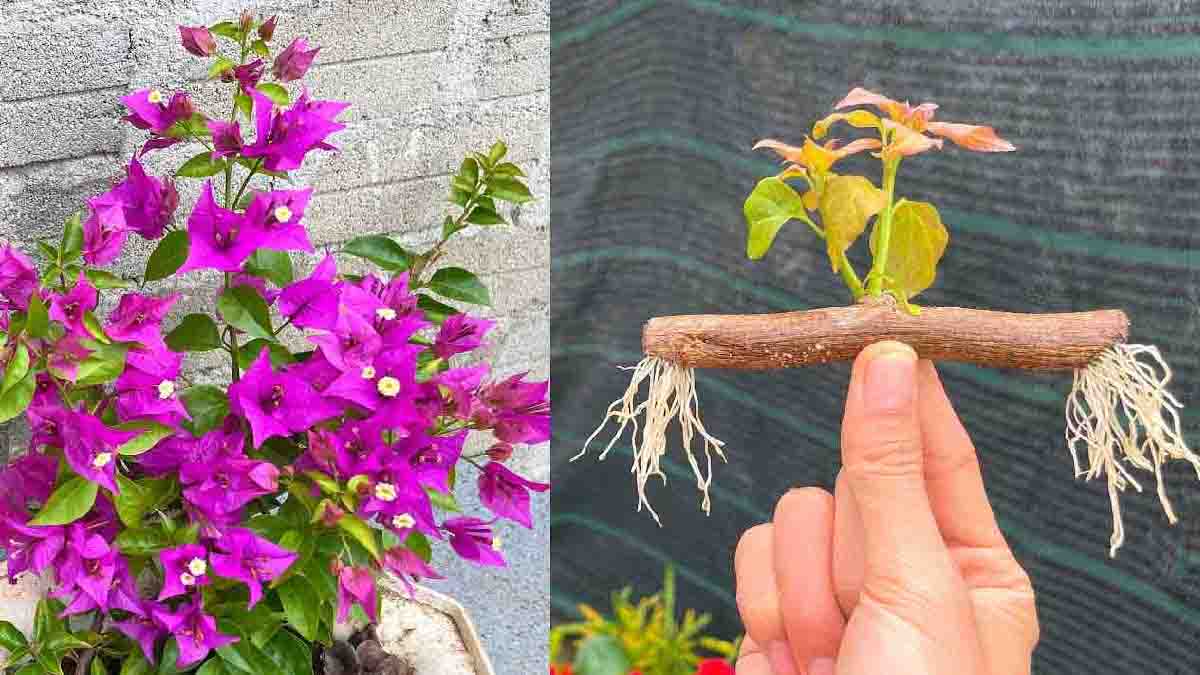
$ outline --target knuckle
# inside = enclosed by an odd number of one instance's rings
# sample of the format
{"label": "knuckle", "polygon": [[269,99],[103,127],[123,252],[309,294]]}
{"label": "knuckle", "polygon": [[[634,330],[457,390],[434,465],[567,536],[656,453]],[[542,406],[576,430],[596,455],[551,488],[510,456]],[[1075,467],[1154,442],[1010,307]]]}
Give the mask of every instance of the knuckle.
{"label": "knuckle", "polygon": [[922,452],[919,437],[909,430],[895,429],[888,433],[873,433],[869,434],[851,433],[844,439],[846,447],[844,468],[852,478],[867,478],[914,475],[922,473]]}
{"label": "knuckle", "polygon": [[858,605],[873,605],[914,625],[921,626],[931,617],[942,616],[952,603],[953,591],[943,584],[933,583],[920,583],[919,578],[886,570],[877,574],[873,574],[861,589],[858,598]]}

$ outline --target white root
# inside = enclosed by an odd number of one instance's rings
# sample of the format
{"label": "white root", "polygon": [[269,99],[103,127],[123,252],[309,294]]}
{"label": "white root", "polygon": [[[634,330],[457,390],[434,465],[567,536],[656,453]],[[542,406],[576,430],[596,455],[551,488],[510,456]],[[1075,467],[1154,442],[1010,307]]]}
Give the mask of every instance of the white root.
{"label": "white root", "polygon": [[[724,462],[723,442],[708,434],[700,420],[694,370],[654,357],[647,357],[636,366],[624,369],[634,371],[630,384],[623,396],[610,405],[601,424],[586,441],[583,448],[571,461],[584,457],[590,445],[612,419],[620,425],[598,459],[603,460],[622,436],[627,426],[632,425],[633,464],[631,470],[635,475],[639,500],[638,511],[644,506],[661,526],[661,520],[646,496],[646,484],[650,477],[657,476],[666,482],[666,476],[661,467],[661,458],[666,452],[668,426],[674,418],[679,420],[682,444],[702,495],[702,507],[706,515],[710,509],[709,487],[712,481],[712,457],[714,453]],[[705,463],[703,470],[692,448],[692,441],[697,434],[702,438]],[[649,380],[646,400],[637,401],[642,382]],[[640,439],[638,419],[643,416]]]}
{"label": "white root", "polygon": [[[1076,370],[1072,389],[1066,405],[1066,439],[1072,455],[1076,475],[1089,480],[1103,476],[1107,479],[1113,518],[1113,530],[1110,541],[1110,555],[1114,557],[1125,537],[1118,494],[1131,484],[1139,492],[1142,488],[1124,463],[1154,473],[1160,501],[1170,524],[1178,520],[1164,488],[1162,466],[1168,459],[1181,459],[1190,462],[1200,478],[1200,458],[1188,448],[1182,432],[1179,412],[1183,406],[1166,388],[1173,374],[1155,346],[1117,344],[1107,350],[1085,368]],[[1085,455],[1087,461],[1085,469],[1082,460]]]}

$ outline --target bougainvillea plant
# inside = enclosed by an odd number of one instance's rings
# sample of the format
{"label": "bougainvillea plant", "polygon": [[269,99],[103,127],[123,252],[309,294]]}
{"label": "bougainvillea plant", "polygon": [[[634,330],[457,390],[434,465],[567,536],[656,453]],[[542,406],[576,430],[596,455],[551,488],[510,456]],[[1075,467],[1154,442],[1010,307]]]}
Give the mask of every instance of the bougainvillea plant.
{"label": "bougainvillea plant", "polygon": [[[498,202],[531,201],[522,170],[507,160],[503,142],[465,159],[452,181],[448,212],[436,245],[418,254],[383,236],[363,236],[337,249],[318,252],[304,224],[312,190],[292,186],[289,176],[313,153],[329,152],[345,103],[315,99],[300,84],[318,51],[299,38],[271,58],[276,21],[245,14],[236,21],[179,29],[184,49],[211,62],[210,78],[228,84],[228,114],[209,117],[186,94],[144,88],[125,97],[126,121],[149,134],[121,180],[68,221],[60,241],[39,244],[40,264],[11,246],[0,247],[0,288],[4,375],[0,387],[0,419],[25,415],[32,433],[29,450],[0,472],[0,538],[10,578],[35,572],[51,584],[30,636],[0,622],[0,647],[9,651],[8,670],[21,675],[40,673],[312,673],[314,644],[329,644],[338,625],[379,620],[381,578],[389,574],[411,589],[413,580],[441,577],[429,564],[435,544],[479,565],[504,566],[498,520],[531,526],[530,493],[550,486],[520,477],[505,465],[516,447],[549,440],[548,382],[490,376],[487,362],[469,356],[483,345],[493,322],[447,304],[488,305],[490,293],[477,277],[463,268],[440,266],[447,242],[466,227],[505,224]],[[208,274],[221,284],[195,302],[215,309],[169,318],[181,295],[152,293],[147,284],[168,278]],[[146,156],[174,145],[197,150],[173,175],[194,182],[199,195],[190,211],[181,211],[176,179],[153,175],[142,163]],[[142,275],[127,279],[109,269],[132,234],[157,242]],[[452,493],[462,471],[471,472],[486,514],[464,515]],[[224,356],[228,368],[188,369],[185,360],[202,351]],[[368,260],[373,271],[353,275],[338,266],[352,258]],[[463,453],[470,434],[492,438],[486,451]],[[293,255],[317,261],[310,274],[295,276]]]}
{"label": "bougainvillea plant", "polygon": [[[1023,314],[953,307],[917,307],[910,300],[934,284],[951,232],[932,203],[901,196],[896,183],[901,164],[923,153],[942,149],[945,139],[965,150],[989,153],[1014,151],[1015,147],[987,126],[935,121],[936,104],[927,102],[915,106],[857,87],[833,107],[836,111],[816,122],[801,146],[767,138],[753,147],[775,151],[784,161],[783,171],[759,181],[744,204],[748,258],[763,258],[786,223],[798,220],[823,243],[832,271],[841,276],[854,303],[850,306],[761,315],[685,316],[652,318],[643,329],[644,360],[636,366],[626,394],[612,404],[588,445],[611,419],[620,426],[601,458],[633,422],[634,465],[639,501],[658,519],[644,492],[649,477],[666,478],[659,463],[666,450],[666,430],[673,419],[679,420],[683,445],[708,512],[713,456],[725,460],[723,445],[700,422],[694,368],[773,369],[851,360],[870,343],[891,338],[909,343],[922,358],[967,362],[992,367],[1074,371],[1074,383],[1066,405],[1066,438],[1077,476],[1106,479],[1114,517],[1109,551],[1113,556],[1125,538],[1117,495],[1129,486],[1142,490],[1130,467],[1153,473],[1160,501],[1170,523],[1177,519],[1162,483],[1162,465],[1172,458],[1189,462],[1200,476],[1200,458],[1189,449],[1181,431],[1178,402],[1167,389],[1172,372],[1156,347],[1126,343],[1130,323],[1122,310],[1048,314]],[[880,180],[833,171],[841,159],[869,151],[880,163]],[[874,222],[866,244],[873,262],[861,278],[847,253]],[[847,143],[825,139],[834,124],[847,125],[867,134]],[[696,435],[703,439],[704,468],[690,446]],[[642,382],[648,382],[648,398],[637,400]]]}
{"label": "bougainvillea plant", "polygon": [[612,593],[612,613],[608,617],[585,603],[578,607],[583,621],[557,625],[550,630],[550,675],[732,675],[738,644],[705,635],[704,630],[712,620],[710,615],[686,609],[681,620],[677,617],[675,572],[672,567],[666,567],[662,592],[633,601],[631,587]]}

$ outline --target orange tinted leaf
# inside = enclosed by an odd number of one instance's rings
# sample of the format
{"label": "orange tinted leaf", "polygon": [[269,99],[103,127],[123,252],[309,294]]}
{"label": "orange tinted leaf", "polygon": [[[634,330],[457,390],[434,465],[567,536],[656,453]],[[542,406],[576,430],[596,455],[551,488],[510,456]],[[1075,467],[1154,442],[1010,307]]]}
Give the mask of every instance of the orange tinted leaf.
{"label": "orange tinted leaf", "polygon": [[934,139],[912,130],[901,124],[888,120],[884,120],[884,126],[892,132],[892,139],[884,150],[884,159],[890,159],[914,155],[935,148],[941,149],[943,143],[942,139]]}
{"label": "orange tinted leaf", "polygon": [[808,181],[808,174],[805,168],[797,164],[790,164],[776,176],[783,181],[799,178],[801,178]]}
{"label": "orange tinted leaf", "polygon": [[[936,278],[936,268],[947,247],[949,235],[935,207],[929,203],[901,200],[893,209],[888,255],[884,271],[886,287],[901,292],[905,298],[911,298],[931,286]],[[870,247],[873,255],[878,245],[879,228],[877,224],[872,233]]]}
{"label": "orange tinted leaf", "polygon": [[930,122],[926,127],[927,131],[949,139],[956,144],[967,149],[980,152],[1006,152],[1016,150],[1015,146],[998,136],[992,127],[987,126],[940,122]]}
{"label": "orange tinted leaf", "polygon": [[813,138],[822,139],[827,133],[830,126],[839,121],[844,121],[857,128],[877,128],[879,124],[879,117],[867,110],[858,110],[847,113],[833,113],[815,123],[812,130]]}
{"label": "orange tinted leaf", "polygon": [[855,87],[840,101],[834,107],[835,110],[862,105],[871,105],[882,108],[890,104],[897,104],[894,100],[861,87]]}
{"label": "orange tinted leaf", "polygon": [[879,149],[881,146],[880,140],[873,138],[864,138],[853,141],[837,150],[838,159],[865,151]]}
{"label": "orange tinted leaf", "polygon": [[762,139],[753,146],[752,150],[764,149],[768,149],[773,151],[787,161],[805,165],[802,147],[793,146],[774,139]]}
{"label": "orange tinted leaf", "polygon": [[829,178],[819,196],[819,208],[826,237],[827,249],[833,271],[838,271],[842,253],[862,234],[869,219],[881,210],[885,203],[885,195],[864,176],[838,175]]}

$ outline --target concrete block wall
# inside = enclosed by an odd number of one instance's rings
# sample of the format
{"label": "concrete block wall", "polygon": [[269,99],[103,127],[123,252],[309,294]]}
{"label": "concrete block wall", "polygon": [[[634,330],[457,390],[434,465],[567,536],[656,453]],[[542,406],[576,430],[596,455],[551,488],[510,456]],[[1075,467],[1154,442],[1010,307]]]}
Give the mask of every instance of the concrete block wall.
{"label": "concrete block wall", "polygon": [[[481,272],[497,300],[491,313],[499,322],[489,355],[502,374],[531,370],[536,377],[549,377],[549,0],[0,0],[0,239],[33,251],[36,238],[56,236],[64,219],[109,185],[145,136],[120,120],[122,95],[138,87],[188,88],[210,112],[224,109],[224,91],[204,80],[206,65],[178,47],[176,24],[208,24],[237,15],[244,8],[281,16],[276,46],[302,34],[324,49],[307,81],[316,98],[349,100],[348,129],[332,139],[343,151],[313,155],[296,182],[316,188],[307,220],[316,245],[331,246],[365,233],[389,233],[416,247],[437,237],[450,177],[465,151],[486,148],[499,137],[508,141],[513,158],[528,171],[537,202],[510,212],[514,227],[477,232],[456,242],[447,261]],[[512,527],[503,532],[514,565],[499,571],[471,567],[443,554],[437,562],[450,580],[436,586],[467,604],[502,675],[547,671],[549,497],[535,497],[538,527],[531,533]],[[211,300],[214,278],[198,275],[157,285],[151,290],[182,292],[181,314]],[[537,480],[549,480],[548,448],[542,446],[516,461],[515,468]],[[164,174],[197,149],[157,152],[148,163],[152,172]],[[140,270],[151,247],[133,236],[120,267],[129,272]],[[200,358],[191,367],[197,377],[223,372],[213,360]],[[476,506],[473,481],[464,479],[459,500]],[[189,207],[196,192],[193,180],[184,192],[183,205]],[[21,443],[16,428],[0,434]]]}

